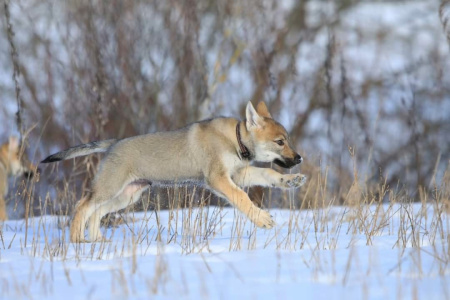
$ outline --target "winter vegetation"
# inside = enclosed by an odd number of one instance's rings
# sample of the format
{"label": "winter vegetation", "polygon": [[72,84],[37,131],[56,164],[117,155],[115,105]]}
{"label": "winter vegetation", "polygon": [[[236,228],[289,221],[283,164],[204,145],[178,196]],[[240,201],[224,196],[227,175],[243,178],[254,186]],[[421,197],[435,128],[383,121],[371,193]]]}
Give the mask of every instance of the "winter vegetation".
{"label": "winter vegetation", "polygon": [[303,172],[309,181],[299,190],[251,188],[248,193],[255,203],[270,211],[278,225],[270,230],[258,229],[223,200],[198,186],[151,187],[138,204],[104,218],[102,229],[111,242],[76,244],[68,242],[68,225],[77,200],[87,195],[102,154],[39,167],[39,177],[10,179],[7,200],[8,221],[0,222],[0,299],[41,298],[95,299],[194,298],[258,298],[445,299],[450,299],[450,133],[450,2],[433,0],[401,1],[308,1],[274,0],[224,1],[196,0],[149,1],[5,0],[0,7],[0,145],[11,136],[19,136],[24,150],[35,164],[51,153],[85,142],[176,129],[189,123],[221,115],[243,118],[246,102],[264,100],[275,118],[287,128],[304,162],[290,171],[266,164],[280,172]]}

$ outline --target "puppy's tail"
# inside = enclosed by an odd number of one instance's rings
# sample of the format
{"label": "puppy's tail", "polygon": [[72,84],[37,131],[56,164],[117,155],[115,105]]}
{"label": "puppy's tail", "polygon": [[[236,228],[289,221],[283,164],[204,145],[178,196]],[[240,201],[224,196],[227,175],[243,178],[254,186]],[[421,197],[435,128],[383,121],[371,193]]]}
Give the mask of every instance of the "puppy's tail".
{"label": "puppy's tail", "polygon": [[72,147],[60,152],[51,155],[44,159],[41,163],[48,163],[65,160],[94,153],[100,153],[108,151],[109,148],[117,142],[117,139],[108,139],[110,140],[98,141],[92,142]]}

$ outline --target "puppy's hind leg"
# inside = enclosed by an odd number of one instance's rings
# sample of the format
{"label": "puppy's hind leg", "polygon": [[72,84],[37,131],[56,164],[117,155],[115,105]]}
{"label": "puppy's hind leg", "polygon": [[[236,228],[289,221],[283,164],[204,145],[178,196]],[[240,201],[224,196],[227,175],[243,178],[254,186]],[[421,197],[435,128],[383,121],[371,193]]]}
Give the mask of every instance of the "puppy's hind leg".
{"label": "puppy's hind leg", "polygon": [[[84,239],[84,232],[86,224],[93,214],[100,208],[107,203],[109,199],[113,199],[116,197],[122,192],[123,188],[117,191],[117,189],[101,187],[100,189],[98,185],[94,188],[94,192],[89,196],[91,197],[83,198],[77,205],[70,229],[70,238],[71,242],[91,242]],[[99,224],[100,222],[96,217],[95,221],[98,221]],[[100,224],[97,225],[97,229]],[[96,236],[97,234],[93,235]]]}
{"label": "puppy's hind leg", "polygon": [[98,207],[90,217],[88,221],[88,231],[89,241],[94,242],[96,242],[105,241],[105,240],[100,230],[100,226],[102,217],[108,213],[107,209],[108,205],[111,201],[116,201],[119,196],[120,198],[120,194],[118,197],[112,199],[106,203]]}
{"label": "puppy's hind leg", "polygon": [[89,237],[90,241],[101,241],[105,240],[102,236],[100,229],[100,222],[103,217],[107,214],[113,212],[123,209],[139,200],[142,193],[150,187],[149,183],[145,182],[145,183],[138,182],[134,183],[128,184],[118,196],[110,200],[99,207],[95,211],[89,219],[89,225],[88,223],[89,233]]}
{"label": "puppy's hind leg", "polygon": [[[107,156],[103,161],[96,176],[93,181],[92,191],[93,191],[90,197],[83,199],[76,208],[70,231],[70,237],[72,242],[87,242],[84,238],[84,231],[87,222],[95,212],[110,200],[115,198],[122,193],[127,184],[131,181],[129,173],[119,171],[124,168],[124,162],[116,157],[109,160]],[[98,218],[94,220],[100,222]],[[99,224],[95,226],[98,228]],[[93,230],[96,228],[94,225]],[[97,236],[98,232],[94,235]]]}
{"label": "puppy's hind leg", "polygon": [[82,199],[77,205],[75,209],[75,213],[71,223],[70,230],[70,241],[76,243],[87,242],[84,237],[84,232],[87,220],[91,214],[95,211],[95,207],[91,205],[90,197],[86,197]]}

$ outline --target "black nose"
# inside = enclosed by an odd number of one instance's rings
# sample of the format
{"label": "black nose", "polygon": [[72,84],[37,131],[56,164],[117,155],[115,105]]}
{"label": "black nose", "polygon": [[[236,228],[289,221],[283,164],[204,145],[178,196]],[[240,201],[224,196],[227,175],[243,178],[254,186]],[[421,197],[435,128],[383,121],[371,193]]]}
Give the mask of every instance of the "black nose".
{"label": "black nose", "polygon": [[303,160],[303,158],[299,155],[297,154],[294,158],[295,165],[296,164],[298,164],[302,162]]}

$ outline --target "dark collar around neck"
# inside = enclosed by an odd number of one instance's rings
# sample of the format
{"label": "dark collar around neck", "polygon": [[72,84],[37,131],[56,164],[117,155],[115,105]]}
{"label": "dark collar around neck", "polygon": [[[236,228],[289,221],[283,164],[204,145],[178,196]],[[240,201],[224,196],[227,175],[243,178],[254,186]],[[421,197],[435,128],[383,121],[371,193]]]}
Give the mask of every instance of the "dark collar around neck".
{"label": "dark collar around neck", "polygon": [[236,126],[236,135],[238,143],[240,150],[240,155],[242,158],[250,160],[251,158],[251,154],[248,148],[242,143],[240,131],[240,124],[241,122],[239,121]]}

